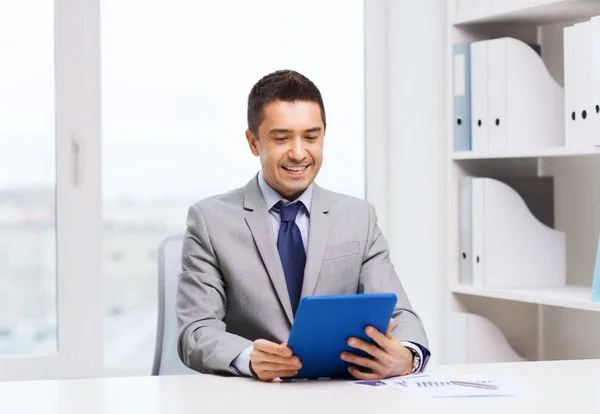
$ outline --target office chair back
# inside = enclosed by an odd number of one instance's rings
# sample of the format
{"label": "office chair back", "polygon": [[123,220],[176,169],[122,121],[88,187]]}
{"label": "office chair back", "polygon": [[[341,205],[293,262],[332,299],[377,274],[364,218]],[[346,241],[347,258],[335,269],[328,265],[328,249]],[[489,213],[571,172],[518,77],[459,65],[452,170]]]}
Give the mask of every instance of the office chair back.
{"label": "office chair back", "polygon": [[175,234],[164,239],[159,246],[158,251],[158,314],[154,361],[151,375],[167,375],[200,374],[189,368],[180,360],[177,349],[178,327],[176,315],[176,297],[178,281],[181,270],[181,257],[183,241],[183,234]]}

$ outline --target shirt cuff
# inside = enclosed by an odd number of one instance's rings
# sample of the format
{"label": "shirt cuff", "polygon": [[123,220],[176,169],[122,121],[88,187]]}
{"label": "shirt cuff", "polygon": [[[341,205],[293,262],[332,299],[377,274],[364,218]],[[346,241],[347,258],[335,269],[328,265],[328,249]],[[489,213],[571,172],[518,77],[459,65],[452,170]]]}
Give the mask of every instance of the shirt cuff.
{"label": "shirt cuff", "polygon": [[249,356],[253,348],[253,345],[251,345],[245,349],[232,361],[231,366],[241,374],[246,376],[253,377],[253,376],[250,370],[250,358]]}
{"label": "shirt cuff", "polygon": [[424,362],[424,356],[420,346],[414,343],[406,341],[402,341],[401,344],[406,347],[409,348],[419,355],[419,362],[420,360],[418,367],[413,372],[411,369],[411,373],[418,373],[422,370]]}

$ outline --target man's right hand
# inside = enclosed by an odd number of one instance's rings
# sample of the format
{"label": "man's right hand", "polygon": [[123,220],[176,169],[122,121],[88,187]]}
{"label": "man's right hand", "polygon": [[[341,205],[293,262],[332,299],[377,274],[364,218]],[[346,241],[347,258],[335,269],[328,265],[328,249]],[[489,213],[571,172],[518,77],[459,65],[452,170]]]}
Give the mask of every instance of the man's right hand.
{"label": "man's right hand", "polygon": [[293,355],[291,349],[287,347],[286,343],[279,344],[262,339],[258,339],[253,344],[253,349],[250,354],[250,367],[257,378],[263,381],[271,381],[276,378],[283,377],[292,377],[296,375],[301,367],[301,363],[297,357]]}

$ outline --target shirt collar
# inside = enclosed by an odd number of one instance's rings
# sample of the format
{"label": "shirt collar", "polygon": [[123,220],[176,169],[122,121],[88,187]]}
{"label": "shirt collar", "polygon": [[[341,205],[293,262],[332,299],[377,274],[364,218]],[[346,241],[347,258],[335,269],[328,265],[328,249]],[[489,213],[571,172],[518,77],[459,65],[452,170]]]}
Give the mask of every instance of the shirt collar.
{"label": "shirt collar", "polygon": [[[261,191],[268,211],[276,204],[281,200],[285,206],[291,202],[277,193],[265,180],[261,170],[258,175],[258,183]],[[312,182],[303,193],[294,201],[298,201],[302,203],[306,209],[309,215],[310,215],[312,201],[313,187]]]}

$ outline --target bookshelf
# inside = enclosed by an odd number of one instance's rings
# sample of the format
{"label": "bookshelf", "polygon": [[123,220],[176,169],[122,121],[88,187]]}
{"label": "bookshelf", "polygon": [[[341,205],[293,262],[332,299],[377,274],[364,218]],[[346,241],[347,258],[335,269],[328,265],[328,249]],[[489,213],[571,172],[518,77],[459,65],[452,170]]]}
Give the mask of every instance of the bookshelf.
{"label": "bookshelf", "polygon": [[[591,290],[600,223],[600,146],[591,145],[580,147],[555,146],[547,148],[496,151],[454,151],[454,74],[453,45],[457,43],[508,37],[513,37],[528,43],[540,43],[542,60],[554,80],[564,88],[563,27],[600,15],[600,1],[572,0],[448,0],[447,33],[448,100],[447,179],[447,268],[444,288],[448,318],[444,327],[447,341],[453,341],[452,315],[458,313],[473,313],[484,316],[500,328],[509,344],[529,360],[600,358],[600,350],[596,345],[600,340],[600,304],[591,301]],[[490,176],[554,176],[554,208],[555,228],[566,234],[566,287],[552,289],[495,289],[459,283],[460,263],[459,230],[459,180],[465,176],[489,177]],[[473,3],[478,2],[477,7],[469,7]],[[450,356],[446,362],[454,363]]]}
{"label": "bookshelf", "polygon": [[[576,20],[600,14],[600,3],[594,0],[455,0],[453,9],[454,13],[452,19],[455,25],[467,25],[501,23],[517,23],[535,25],[544,25]],[[481,4],[474,9],[471,5],[475,2]]]}
{"label": "bookshelf", "polygon": [[456,161],[463,160],[504,159],[535,158],[550,158],[571,157],[594,156],[600,156],[600,147],[571,148],[567,147],[555,147],[550,148],[531,150],[482,153],[474,153],[470,151],[458,151],[452,153],[451,158]]}
{"label": "bookshelf", "polygon": [[452,287],[451,292],[458,294],[467,295],[498,299],[550,306],[564,308],[584,310],[589,311],[600,312],[600,303],[590,302],[591,288],[587,286],[568,286],[563,288],[549,289],[493,289],[468,286],[459,284]]}

